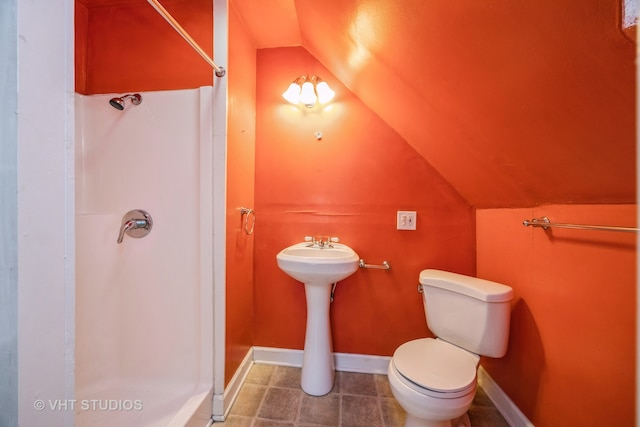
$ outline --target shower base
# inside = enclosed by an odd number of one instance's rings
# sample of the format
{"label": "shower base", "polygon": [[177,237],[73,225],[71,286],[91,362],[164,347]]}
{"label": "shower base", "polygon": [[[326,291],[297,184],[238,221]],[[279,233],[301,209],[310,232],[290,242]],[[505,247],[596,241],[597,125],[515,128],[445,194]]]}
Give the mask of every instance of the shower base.
{"label": "shower base", "polygon": [[138,383],[123,380],[104,383],[86,390],[78,390],[74,404],[75,418],[75,426],[80,427],[171,427],[194,426],[201,427],[206,425],[211,416],[212,385],[195,387],[191,384],[165,383],[160,384]]}

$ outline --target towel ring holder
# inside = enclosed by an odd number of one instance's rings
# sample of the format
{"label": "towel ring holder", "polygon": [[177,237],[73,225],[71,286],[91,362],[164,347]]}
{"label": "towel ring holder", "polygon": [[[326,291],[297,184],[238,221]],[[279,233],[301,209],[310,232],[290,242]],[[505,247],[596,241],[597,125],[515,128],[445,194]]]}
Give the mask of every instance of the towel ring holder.
{"label": "towel ring holder", "polygon": [[[254,210],[249,208],[241,207],[240,210],[241,216],[244,216],[244,231],[247,235],[251,235],[253,233],[255,226],[256,219]],[[249,229],[249,217],[253,218],[252,219],[251,227]]]}

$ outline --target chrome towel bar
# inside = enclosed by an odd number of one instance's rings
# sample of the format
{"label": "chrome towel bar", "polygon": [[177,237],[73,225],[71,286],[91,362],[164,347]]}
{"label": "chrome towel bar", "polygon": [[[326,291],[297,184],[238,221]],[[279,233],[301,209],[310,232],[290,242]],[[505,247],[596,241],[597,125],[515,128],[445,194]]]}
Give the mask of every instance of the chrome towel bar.
{"label": "chrome towel bar", "polygon": [[391,268],[390,264],[386,261],[382,261],[382,265],[378,265],[366,264],[364,260],[365,259],[360,259],[359,262],[359,267],[362,268],[377,269],[390,270]]}
{"label": "chrome towel bar", "polygon": [[523,226],[541,227],[546,230],[551,227],[572,229],[605,231],[624,232],[638,232],[640,229],[632,227],[611,226],[595,225],[568,224],[558,223],[552,223],[547,216],[540,218],[534,218],[530,220],[523,220]]}

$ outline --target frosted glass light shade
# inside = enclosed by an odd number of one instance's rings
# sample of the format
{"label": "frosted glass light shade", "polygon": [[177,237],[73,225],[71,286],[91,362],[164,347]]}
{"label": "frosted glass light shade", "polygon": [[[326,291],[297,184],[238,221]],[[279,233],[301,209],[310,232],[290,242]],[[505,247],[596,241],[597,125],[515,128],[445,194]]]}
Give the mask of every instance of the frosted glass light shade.
{"label": "frosted glass light shade", "polygon": [[331,90],[327,83],[321,80],[316,86],[316,91],[318,96],[318,100],[320,103],[324,103],[328,102],[334,98],[335,92]]}
{"label": "frosted glass light shade", "polygon": [[310,78],[308,75],[301,75],[293,81],[282,95],[284,99],[293,104],[301,103],[308,108],[314,107],[317,101],[323,104],[330,102],[335,96],[335,92],[319,77],[313,74]]}
{"label": "frosted glass light shade", "polygon": [[299,100],[301,89],[300,85],[295,82],[292,82],[289,87],[282,95],[284,99],[293,104],[298,104]]}
{"label": "frosted glass light shade", "polygon": [[316,104],[317,97],[316,97],[313,84],[308,81],[303,83],[300,94],[299,98],[299,102],[303,103],[306,107],[311,107]]}

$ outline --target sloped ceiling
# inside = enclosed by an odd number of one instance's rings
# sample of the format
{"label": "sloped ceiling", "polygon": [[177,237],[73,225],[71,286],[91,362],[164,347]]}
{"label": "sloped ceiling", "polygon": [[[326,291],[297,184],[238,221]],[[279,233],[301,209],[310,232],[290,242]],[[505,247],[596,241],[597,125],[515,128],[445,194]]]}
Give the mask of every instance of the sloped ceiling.
{"label": "sloped ceiling", "polygon": [[[636,203],[635,44],[620,30],[621,1],[601,0],[539,0],[535,2],[497,0],[230,0],[231,7],[237,12],[258,48],[302,45],[438,170],[473,207],[525,207],[548,203]],[[89,7],[142,2],[146,0],[77,0]],[[169,4],[187,0],[165,0]]]}
{"label": "sloped ceiling", "polygon": [[[287,0],[273,1],[231,0],[259,47],[274,47],[288,38],[272,42],[281,28],[294,28],[291,20],[296,18],[303,46],[393,128],[429,162],[475,207],[522,207],[550,203],[635,203],[635,44],[620,31],[620,3],[607,0],[575,1],[542,0],[535,2],[492,0]],[[283,6],[284,14],[264,25],[265,3],[272,12]],[[289,38],[291,46],[299,44],[296,33]]]}

